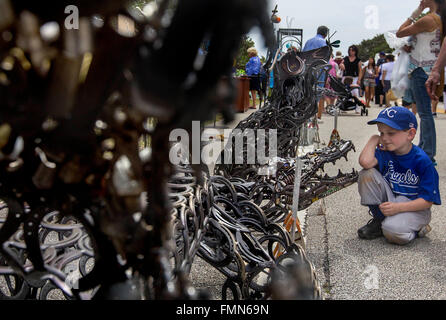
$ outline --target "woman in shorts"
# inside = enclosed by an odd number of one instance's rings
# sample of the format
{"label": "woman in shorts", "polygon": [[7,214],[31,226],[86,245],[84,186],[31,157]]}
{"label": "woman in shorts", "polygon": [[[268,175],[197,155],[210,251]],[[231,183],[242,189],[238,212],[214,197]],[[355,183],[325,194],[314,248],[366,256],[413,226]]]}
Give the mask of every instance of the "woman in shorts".
{"label": "woman in shorts", "polygon": [[374,57],[370,57],[367,65],[363,70],[363,78],[365,90],[366,107],[370,107],[370,102],[373,98],[375,94],[375,90],[376,84],[375,79],[377,75],[377,69],[375,63]]}

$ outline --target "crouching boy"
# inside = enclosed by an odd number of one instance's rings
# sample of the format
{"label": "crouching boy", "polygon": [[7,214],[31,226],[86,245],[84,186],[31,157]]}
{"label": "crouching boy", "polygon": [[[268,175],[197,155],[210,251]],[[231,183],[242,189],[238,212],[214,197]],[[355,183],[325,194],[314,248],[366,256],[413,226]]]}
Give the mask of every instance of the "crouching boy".
{"label": "crouching boy", "polygon": [[360,155],[359,162],[363,169],[359,175],[358,188],[362,205],[368,206],[373,217],[367,224],[358,230],[359,237],[365,239],[372,239],[384,236],[389,242],[402,245],[410,242],[417,237],[421,237],[431,230],[429,223],[431,219],[431,204],[441,205],[438,174],[433,163],[422,149],[412,144],[417,128],[417,120],[413,113],[404,107],[390,107],[381,111],[376,119],[368,122],[368,124],[377,124],[380,135],[373,135],[369,140]]}

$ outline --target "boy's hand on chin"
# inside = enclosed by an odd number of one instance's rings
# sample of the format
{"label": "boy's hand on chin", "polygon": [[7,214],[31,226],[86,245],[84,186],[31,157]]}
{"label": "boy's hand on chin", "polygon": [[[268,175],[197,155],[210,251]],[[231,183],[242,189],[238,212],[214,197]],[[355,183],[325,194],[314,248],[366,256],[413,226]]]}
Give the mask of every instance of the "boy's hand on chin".
{"label": "boy's hand on chin", "polygon": [[379,206],[380,209],[384,216],[392,216],[400,212],[399,207],[399,203],[389,202],[385,202],[380,205]]}

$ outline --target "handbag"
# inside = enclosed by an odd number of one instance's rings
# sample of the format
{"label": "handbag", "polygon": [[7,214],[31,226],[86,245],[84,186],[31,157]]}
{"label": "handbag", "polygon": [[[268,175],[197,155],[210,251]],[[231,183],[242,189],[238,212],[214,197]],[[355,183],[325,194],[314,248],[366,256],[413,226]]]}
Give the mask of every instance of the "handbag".
{"label": "handbag", "polygon": [[401,97],[403,97],[405,92],[409,87],[409,79],[408,75],[409,63],[409,54],[403,50],[400,51],[398,58],[395,62],[391,78],[391,87],[394,95]]}
{"label": "handbag", "polygon": [[443,95],[445,79],[445,74],[446,73],[442,72],[440,74],[440,83],[437,87],[435,93],[435,94],[437,97],[441,97]]}
{"label": "handbag", "polygon": [[384,37],[390,48],[395,48],[396,50],[394,54],[397,58],[395,61],[392,73],[391,80],[391,86],[394,96],[403,97],[405,92],[409,87],[409,81],[408,72],[410,59],[409,54],[402,48],[409,43],[409,37],[400,38],[396,37],[396,31],[389,31],[384,33]]}
{"label": "handbag", "polygon": [[394,94],[393,89],[394,88],[390,89],[389,90],[386,95],[386,100],[387,102],[391,101],[395,101],[398,100],[397,96]]}

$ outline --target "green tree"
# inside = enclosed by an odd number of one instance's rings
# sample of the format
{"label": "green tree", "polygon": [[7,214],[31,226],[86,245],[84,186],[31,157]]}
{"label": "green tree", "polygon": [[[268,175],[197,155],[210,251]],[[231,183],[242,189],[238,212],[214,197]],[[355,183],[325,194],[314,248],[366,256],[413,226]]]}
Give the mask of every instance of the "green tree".
{"label": "green tree", "polygon": [[375,57],[376,54],[382,51],[388,53],[392,52],[393,51],[388,45],[385,39],[383,34],[378,34],[380,35],[376,35],[373,39],[364,40],[359,44],[357,46],[359,50],[359,57],[362,61],[366,61],[369,57]]}
{"label": "green tree", "polygon": [[241,41],[241,42],[236,60],[236,68],[239,69],[245,69],[245,66],[249,59],[249,57],[247,53],[247,49],[251,47],[254,47],[255,45],[254,41],[249,37],[246,35],[244,35]]}
{"label": "green tree", "polygon": [[146,4],[147,4],[151,1],[149,0],[134,0],[130,2],[130,6],[133,7],[137,7],[141,9],[142,10]]}

